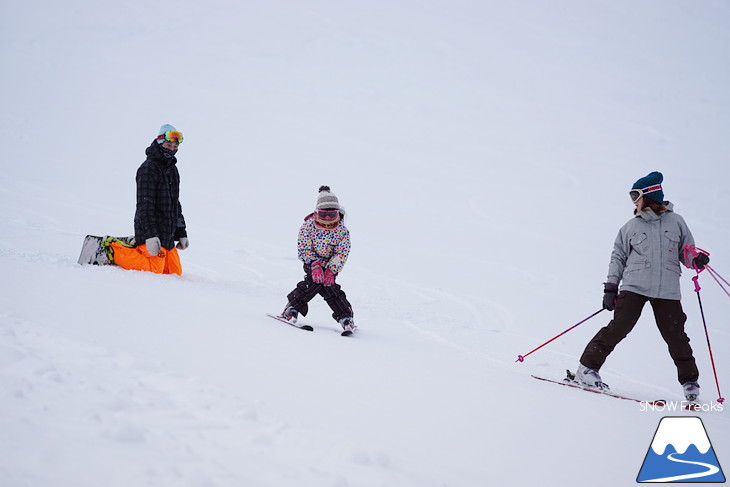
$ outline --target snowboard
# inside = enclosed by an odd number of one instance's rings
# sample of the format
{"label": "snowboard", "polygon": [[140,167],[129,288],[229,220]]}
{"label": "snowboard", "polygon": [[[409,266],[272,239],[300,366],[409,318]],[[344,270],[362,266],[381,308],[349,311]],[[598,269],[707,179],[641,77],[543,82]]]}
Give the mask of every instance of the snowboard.
{"label": "snowboard", "polygon": [[114,265],[113,251],[109,244],[116,241],[126,246],[131,247],[135,247],[135,240],[134,236],[127,237],[99,236],[87,235],[83,241],[82,248],[78,261],[82,265]]}

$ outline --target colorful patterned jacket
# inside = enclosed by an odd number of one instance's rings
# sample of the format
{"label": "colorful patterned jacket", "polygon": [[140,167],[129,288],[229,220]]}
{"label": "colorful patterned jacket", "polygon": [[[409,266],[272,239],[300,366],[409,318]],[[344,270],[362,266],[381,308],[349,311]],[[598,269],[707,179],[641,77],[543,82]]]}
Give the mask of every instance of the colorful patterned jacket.
{"label": "colorful patterned jacket", "polygon": [[340,273],[348,258],[351,247],[349,231],[341,220],[333,229],[326,229],[316,225],[314,215],[308,215],[300,229],[297,243],[298,257],[304,264],[309,265],[318,260],[322,263],[324,269],[329,269],[336,274]]}

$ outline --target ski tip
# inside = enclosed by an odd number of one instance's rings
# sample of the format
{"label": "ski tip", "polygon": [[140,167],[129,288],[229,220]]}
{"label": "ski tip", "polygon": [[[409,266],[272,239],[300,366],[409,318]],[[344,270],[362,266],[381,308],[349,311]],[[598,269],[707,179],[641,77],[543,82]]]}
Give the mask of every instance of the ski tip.
{"label": "ski tip", "polygon": [[344,330],[341,334],[341,336],[348,337],[353,335],[353,332],[349,330],[345,331]]}
{"label": "ski tip", "polygon": [[692,411],[701,411],[701,405],[698,403],[690,403],[684,407],[685,410]]}
{"label": "ski tip", "polygon": [[281,315],[275,315],[270,313],[266,313],[266,315],[276,320],[287,324],[293,327],[303,330],[310,331],[314,331],[314,328],[312,326],[303,324],[298,324],[296,321],[292,322],[286,319]]}

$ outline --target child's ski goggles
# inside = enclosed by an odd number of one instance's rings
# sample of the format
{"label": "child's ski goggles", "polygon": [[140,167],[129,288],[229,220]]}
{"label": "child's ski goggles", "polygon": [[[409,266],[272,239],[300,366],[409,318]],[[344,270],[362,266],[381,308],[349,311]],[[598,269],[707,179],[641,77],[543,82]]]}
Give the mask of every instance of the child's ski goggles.
{"label": "child's ski goggles", "polygon": [[662,185],[654,185],[652,186],[641,189],[632,189],[629,193],[631,199],[634,203],[643,196],[649,193],[656,191],[662,191]]}
{"label": "child's ski goggles", "polygon": [[183,136],[182,133],[176,130],[172,130],[158,136],[157,139],[158,140],[173,142],[178,142],[176,143],[181,144],[183,140]]}
{"label": "child's ski goggles", "polygon": [[317,215],[319,219],[326,220],[334,220],[338,217],[339,213],[339,209],[318,209],[317,211]]}

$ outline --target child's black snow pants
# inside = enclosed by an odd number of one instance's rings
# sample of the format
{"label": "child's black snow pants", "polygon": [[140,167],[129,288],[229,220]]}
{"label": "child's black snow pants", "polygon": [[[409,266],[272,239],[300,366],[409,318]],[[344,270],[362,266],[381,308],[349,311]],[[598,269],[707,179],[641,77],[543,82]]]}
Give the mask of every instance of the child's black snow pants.
{"label": "child's black snow pants", "polygon": [[618,296],[613,320],[606,326],[600,329],[593,339],[588,343],[579,362],[589,368],[600,369],[608,356],[619,342],[624,339],[637,323],[645,303],[649,301],[653,309],[657,326],[668,347],[669,353],[677,368],[678,379],[681,384],[697,381],[699,374],[688,338],[685,332],[684,327],[687,318],[682,309],[680,301],[654,298],[650,298],[633,292],[623,291]]}
{"label": "child's black snow pants", "polygon": [[308,302],[318,294],[322,296],[333,311],[332,316],[337,321],[346,317],[353,317],[353,311],[345,293],[337,283],[331,286],[325,286],[321,283],[315,283],[312,279],[310,266],[304,264],[305,275],[304,280],[298,283],[296,287],[287,297],[290,306],[293,306],[301,315],[306,316],[308,311]]}

